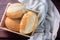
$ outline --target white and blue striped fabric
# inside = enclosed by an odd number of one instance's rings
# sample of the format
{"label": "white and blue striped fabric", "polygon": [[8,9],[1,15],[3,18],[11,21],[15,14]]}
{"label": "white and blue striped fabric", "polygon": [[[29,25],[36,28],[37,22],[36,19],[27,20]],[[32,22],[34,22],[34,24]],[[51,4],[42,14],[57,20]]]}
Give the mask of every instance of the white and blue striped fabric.
{"label": "white and blue striped fabric", "polygon": [[29,37],[31,38],[27,40],[55,40],[55,39],[57,35],[58,27],[59,29],[60,16],[58,11],[54,4],[53,4],[51,0],[17,0],[20,2],[24,4],[26,8],[27,8],[38,11],[39,13],[38,12],[39,21],[37,26],[38,26],[31,37]]}

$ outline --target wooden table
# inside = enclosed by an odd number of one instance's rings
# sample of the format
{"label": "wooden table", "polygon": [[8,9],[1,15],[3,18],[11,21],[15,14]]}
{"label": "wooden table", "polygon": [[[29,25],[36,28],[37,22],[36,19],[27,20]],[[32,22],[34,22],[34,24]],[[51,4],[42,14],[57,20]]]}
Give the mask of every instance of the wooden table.
{"label": "wooden table", "polygon": [[[28,38],[20,35],[19,35],[6,31],[0,29],[0,40],[2,38],[6,38],[11,39],[9,38],[15,39],[13,38],[17,39],[17,38],[21,40],[26,40]],[[2,16],[5,10],[7,3],[12,2],[10,3],[15,3],[19,1],[16,0],[0,0],[0,22],[2,17]]]}
{"label": "wooden table", "polygon": [[[26,40],[26,36],[25,39],[23,36],[19,35],[9,32],[5,31],[0,29],[0,39],[3,38],[20,38],[20,40],[23,40],[21,39]],[[0,22],[2,17],[2,16],[6,7],[6,6],[8,2],[14,3],[19,1],[15,0],[0,0]],[[60,1],[58,0],[52,0],[56,6],[60,13]],[[58,35],[56,40],[60,40],[60,31],[58,31]],[[60,29],[60,28],[59,27],[59,29]]]}

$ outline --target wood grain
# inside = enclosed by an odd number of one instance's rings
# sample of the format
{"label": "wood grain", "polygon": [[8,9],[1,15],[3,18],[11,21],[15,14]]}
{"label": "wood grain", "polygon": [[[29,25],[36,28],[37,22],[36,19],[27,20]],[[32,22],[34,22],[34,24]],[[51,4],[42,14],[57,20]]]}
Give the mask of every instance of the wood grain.
{"label": "wood grain", "polygon": [[[20,38],[20,40],[23,40],[21,39],[25,40],[27,39],[22,36],[12,33],[5,31],[0,29],[0,38]],[[16,0],[0,0],[0,22],[2,17],[2,16],[6,7],[7,3],[11,2],[12,3],[19,2]],[[60,1],[58,0],[52,0],[56,6],[60,13]],[[58,35],[56,40],[60,40],[60,27],[59,30]]]}
{"label": "wood grain", "polygon": [[9,3],[15,3],[19,1],[15,0],[0,0],[0,22],[2,17],[2,16],[5,10],[7,3],[11,2]]}
{"label": "wood grain", "polygon": [[[28,38],[21,35],[19,35],[6,31],[5,31],[1,29],[0,30],[0,39],[3,38],[10,38],[8,40],[11,38],[15,39],[13,38],[17,39],[18,38],[21,40],[26,40]],[[19,1],[15,0],[0,0],[0,22],[2,17],[2,16],[8,3],[15,3]]]}

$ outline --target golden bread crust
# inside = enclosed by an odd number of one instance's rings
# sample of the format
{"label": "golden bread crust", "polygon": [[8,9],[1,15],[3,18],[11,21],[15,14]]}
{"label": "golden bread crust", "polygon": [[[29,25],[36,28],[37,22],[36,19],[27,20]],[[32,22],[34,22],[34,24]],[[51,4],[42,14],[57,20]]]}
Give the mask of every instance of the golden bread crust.
{"label": "golden bread crust", "polygon": [[24,4],[17,3],[13,3],[15,4],[10,4],[10,5],[7,10],[6,15],[7,17],[12,18],[18,18],[22,17],[23,13],[24,15],[25,9],[23,5]]}
{"label": "golden bread crust", "polygon": [[17,20],[11,19],[7,17],[5,20],[5,24],[8,29],[15,31],[19,31],[20,30],[19,26],[20,20]]}
{"label": "golden bread crust", "polygon": [[[36,28],[38,20],[38,18],[34,12],[29,11],[25,14],[24,15],[21,21],[20,26],[20,33],[27,34],[32,32],[32,30],[33,32],[35,28]],[[28,29],[27,25],[31,25],[26,22],[31,22],[31,20],[35,20],[34,21],[33,23],[35,24],[32,24],[32,28],[28,31],[30,32],[25,32],[26,29]],[[30,18],[32,17],[34,16],[34,18],[32,19]]]}

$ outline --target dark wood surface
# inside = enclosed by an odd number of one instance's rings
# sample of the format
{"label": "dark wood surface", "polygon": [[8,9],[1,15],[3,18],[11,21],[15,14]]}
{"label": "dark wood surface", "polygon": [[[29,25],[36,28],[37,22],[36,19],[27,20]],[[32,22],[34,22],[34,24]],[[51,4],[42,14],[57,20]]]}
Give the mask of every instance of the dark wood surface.
{"label": "dark wood surface", "polygon": [[[26,37],[24,37],[20,35],[15,34],[10,32],[5,31],[0,29],[0,39],[3,38],[20,38],[20,40],[23,40],[21,39],[26,40]],[[19,2],[16,0],[0,0],[0,22],[2,17],[2,16],[6,7],[7,3],[12,2],[10,3]],[[60,1],[58,0],[52,0],[56,6],[60,13]],[[60,40],[60,29],[59,27],[58,35],[56,39],[56,40]]]}
{"label": "dark wood surface", "polygon": [[[23,40],[27,40],[28,38],[21,35],[19,35],[6,31],[0,29],[0,39],[1,40],[1,37],[3,39],[4,38],[8,38],[8,40],[11,38],[13,38],[10,40],[14,39],[12,40],[16,39],[15,40],[17,39],[18,40],[18,39]],[[11,2],[9,3],[15,3],[19,1],[15,0],[0,0],[0,22],[2,17],[2,16],[5,10],[7,3]]]}

